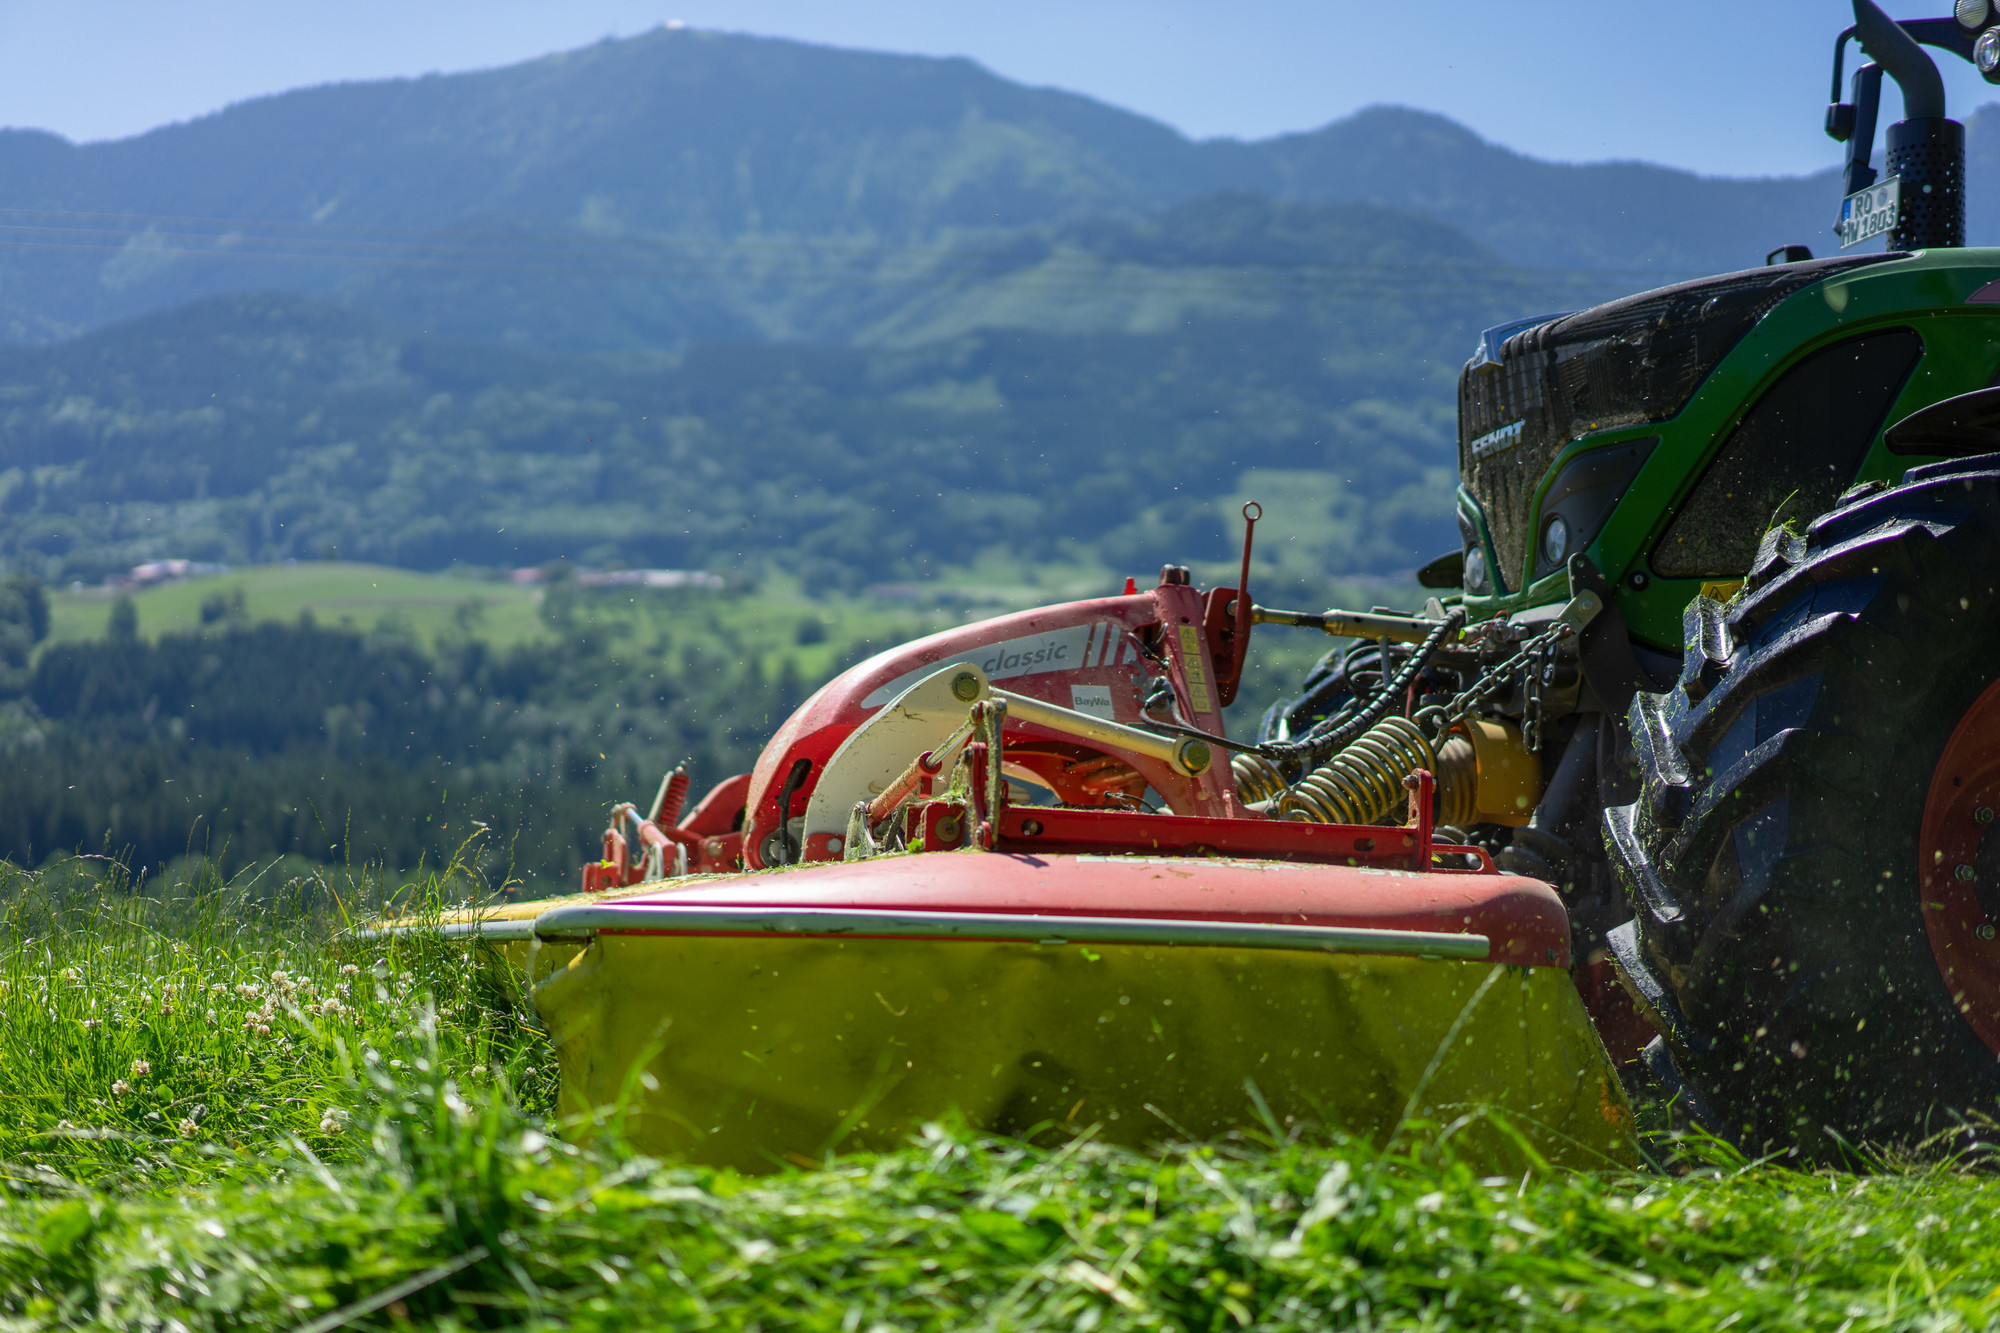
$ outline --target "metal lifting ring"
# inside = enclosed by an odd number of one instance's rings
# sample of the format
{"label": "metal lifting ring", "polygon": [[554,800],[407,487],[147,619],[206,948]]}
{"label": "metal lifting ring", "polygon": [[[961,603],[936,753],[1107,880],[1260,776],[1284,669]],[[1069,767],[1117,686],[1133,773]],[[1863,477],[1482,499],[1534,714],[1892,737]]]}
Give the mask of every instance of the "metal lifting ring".
{"label": "metal lifting ring", "polygon": [[1391,715],[1370,728],[1346,748],[1295,784],[1281,799],[1278,806],[1280,817],[1288,820],[1366,825],[1382,819],[1405,798],[1403,779],[1420,767],[1436,771],[1436,749],[1420,727],[1406,718]]}

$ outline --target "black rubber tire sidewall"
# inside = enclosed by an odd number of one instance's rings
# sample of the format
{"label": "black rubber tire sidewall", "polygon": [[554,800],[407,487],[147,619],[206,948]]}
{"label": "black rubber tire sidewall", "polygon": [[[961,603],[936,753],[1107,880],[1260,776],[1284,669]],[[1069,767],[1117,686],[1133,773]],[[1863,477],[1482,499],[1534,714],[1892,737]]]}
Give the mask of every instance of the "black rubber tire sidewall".
{"label": "black rubber tire sidewall", "polygon": [[[1990,478],[1910,488],[1819,524],[1801,565],[1752,608],[1762,619],[1742,624],[1724,678],[1696,709],[1678,686],[1676,738],[1697,792],[1689,819],[1674,830],[1641,821],[1653,869],[1688,909],[1685,921],[1668,928],[1636,903],[1643,957],[1700,1040],[1679,1044],[1675,1062],[1732,1133],[1753,1149],[1790,1148],[1816,1160],[1841,1156],[1843,1142],[1919,1142],[1970,1113],[2000,1110],[2000,1062],[1956,1012],[1926,935],[1917,871],[1920,825],[1936,762],[1966,709],[2000,672],[2000,604],[1993,587],[2000,564],[2000,487]],[[1811,709],[1785,734],[1757,739],[1743,715],[1766,698],[1793,699],[1817,677]],[[1730,785],[1746,734],[1771,749],[1746,780]],[[1685,841],[1696,849],[1676,865],[1672,850]],[[1845,557],[1859,544],[1873,564]]]}

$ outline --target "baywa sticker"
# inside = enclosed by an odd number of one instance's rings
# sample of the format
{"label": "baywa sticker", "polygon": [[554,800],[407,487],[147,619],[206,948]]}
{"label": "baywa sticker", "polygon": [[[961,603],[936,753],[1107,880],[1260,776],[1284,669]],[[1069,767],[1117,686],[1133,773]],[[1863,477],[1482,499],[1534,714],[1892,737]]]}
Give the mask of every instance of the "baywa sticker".
{"label": "baywa sticker", "polygon": [[1111,687],[1107,684],[1072,684],[1070,688],[1071,708],[1075,711],[1107,720],[1115,720],[1115,707]]}
{"label": "baywa sticker", "polygon": [[967,650],[903,674],[871,691],[859,704],[864,708],[875,708],[889,702],[911,686],[950,665],[977,665],[991,682],[1032,675],[1114,665],[1136,658],[1136,652],[1116,624],[1096,623],[1012,639]]}

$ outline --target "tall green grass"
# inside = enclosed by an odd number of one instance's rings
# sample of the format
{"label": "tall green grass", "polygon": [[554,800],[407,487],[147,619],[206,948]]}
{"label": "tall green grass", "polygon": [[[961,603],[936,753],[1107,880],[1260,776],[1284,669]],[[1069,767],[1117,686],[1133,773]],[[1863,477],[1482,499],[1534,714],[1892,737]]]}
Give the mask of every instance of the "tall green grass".
{"label": "tall green grass", "polygon": [[81,857],[36,874],[0,862],[0,1158],[30,1179],[56,1178],[106,1189],[151,1189],[260,1170],[273,1142],[337,1157],[350,1135],[364,1133],[402,1073],[451,1079],[471,1088],[500,1085],[529,1112],[551,1103],[555,1077],[540,1038],[485,960],[420,933],[365,945],[354,941],[353,922],[390,906],[422,919],[456,875],[398,890],[378,873],[330,869],[282,880],[253,870],[226,884],[206,862],[190,862],[135,889],[117,862]]}
{"label": "tall green grass", "polygon": [[0,1150],[0,1323],[10,1328],[307,1329],[363,1328],[1008,1329],[1956,1329],[2000,1324],[2000,1186],[1962,1163],[1809,1174],[1734,1160],[1722,1149],[1664,1142],[1658,1171],[1482,1177],[1452,1158],[1447,1137],[1414,1135],[1390,1154],[1341,1140],[1243,1138],[1136,1154],[1089,1141],[1032,1147],[937,1124],[904,1151],[757,1178],[655,1162],[619,1148],[616,1107],[599,1112],[588,1150],[551,1113],[551,1053],[530,1017],[470,954],[420,937],[367,944],[346,932],[356,917],[394,903],[419,918],[443,897],[435,881],[404,891],[365,876],[224,884],[203,877],[144,896],[87,862],[36,875],[0,868]]}

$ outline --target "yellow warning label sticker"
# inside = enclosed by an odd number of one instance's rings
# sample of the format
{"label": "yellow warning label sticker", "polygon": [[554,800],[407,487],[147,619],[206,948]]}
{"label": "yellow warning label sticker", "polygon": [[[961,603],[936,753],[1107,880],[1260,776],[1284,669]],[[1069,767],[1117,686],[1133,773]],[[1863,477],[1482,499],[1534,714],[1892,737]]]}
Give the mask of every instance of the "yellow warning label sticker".
{"label": "yellow warning label sticker", "polygon": [[1182,666],[1188,689],[1190,703],[1195,712],[1204,714],[1213,710],[1204,666],[1201,637],[1197,629],[1189,624],[1179,627]]}

